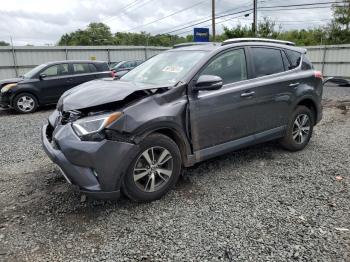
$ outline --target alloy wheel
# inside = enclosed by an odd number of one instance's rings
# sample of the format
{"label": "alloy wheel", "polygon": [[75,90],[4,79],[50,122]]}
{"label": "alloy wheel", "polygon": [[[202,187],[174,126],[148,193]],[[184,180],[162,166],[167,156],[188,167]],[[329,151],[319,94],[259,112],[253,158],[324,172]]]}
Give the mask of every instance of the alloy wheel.
{"label": "alloy wheel", "polygon": [[145,192],[154,192],[166,185],[173,173],[173,158],[170,152],[166,149],[162,147],[156,146],[158,147],[152,147],[147,149],[140,155],[135,164],[133,172],[133,178],[135,183],[139,189]]}
{"label": "alloy wheel", "polygon": [[26,112],[30,112],[35,106],[35,102],[33,98],[28,96],[21,96],[18,100],[17,102],[17,106],[21,111]]}
{"label": "alloy wheel", "polygon": [[299,144],[303,144],[307,139],[309,135],[311,127],[311,124],[309,116],[306,114],[301,114],[297,116],[294,122],[292,133],[293,138],[295,142]]}

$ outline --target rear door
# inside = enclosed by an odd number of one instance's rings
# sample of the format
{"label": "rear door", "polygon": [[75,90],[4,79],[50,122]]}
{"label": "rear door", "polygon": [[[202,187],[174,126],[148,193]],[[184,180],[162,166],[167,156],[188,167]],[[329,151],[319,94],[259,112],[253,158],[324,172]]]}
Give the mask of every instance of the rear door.
{"label": "rear door", "polygon": [[[292,100],[294,95],[294,88],[300,83],[297,81],[298,69],[287,67],[288,60],[283,50],[276,48],[264,46],[253,46],[249,48],[250,60],[253,76],[251,82],[254,86],[255,105],[253,106],[257,109],[255,113],[255,131],[258,133],[277,128],[281,128],[287,124]],[[293,69],[295,70],[295,74],[293,75]]]}
{"label": "rear door", "polygon": [[36,87],[37,86],[42,98],[41,100],[45,103],[53,103],[57,101],[64,91],[71,87],[69,66],[67,62],[63,64],[59,64],[51,65],[44,69],[38,74],[46,76],[35,83]]}
{"label": "rear door", "polygon": [[72,73],[73,73],[71,78],[70,79],[71,82],[73,87],[86,82],[93,80],[97,78],[96,73],[96,67],[91,63],[72,63],[71,66]]}

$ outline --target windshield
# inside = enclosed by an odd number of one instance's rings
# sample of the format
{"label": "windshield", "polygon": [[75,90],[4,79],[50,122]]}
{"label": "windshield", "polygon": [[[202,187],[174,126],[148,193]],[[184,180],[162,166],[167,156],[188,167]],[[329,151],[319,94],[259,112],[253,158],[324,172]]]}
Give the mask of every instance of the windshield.
{"label": "windshield", "polygon": [[163,85],[174,85],[197,64],[199,60],[205,56],[206,52],[202,51],[174,51],[170,52],[165,52],[158,55],[146,61],[137,67],[132,70],[120,79],[127,81],[143,83],[148,84]]}
{"label": "windshield", "polygon": [[45,66],[46,68],[46,64],[42,64],[42,65],[37,66],[22,76],[25,78],[29,78],[27,79],[31,78],[41,71]]}

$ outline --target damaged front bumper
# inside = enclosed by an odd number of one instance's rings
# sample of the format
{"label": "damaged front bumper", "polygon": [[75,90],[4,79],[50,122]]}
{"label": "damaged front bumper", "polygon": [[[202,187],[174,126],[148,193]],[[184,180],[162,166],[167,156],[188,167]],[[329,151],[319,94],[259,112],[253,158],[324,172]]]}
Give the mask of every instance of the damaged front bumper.
{"label": "damaged front bumper", "polygon": [[81,192],[89,196],[99,199],[115,199],[119,198],[120,194],[121,179],[129,167],[130,161],[137,153],[137,145],[130,143],[106,140],[98,142],[85,141],[81,141],[72,128],[70,123],[65,125],[59,125],[54,129],[50,123],[42,127],[42,141],[43,147],[46,153],[54,163],[58,165],[64,174],[65,178],[70,182],[79,187]]}
{"label": "damaged front bumper", "polygon": [[0,92],[0,107],[3,108],[9,108],[11,105],[10,97],[6,94],[1,94]]}

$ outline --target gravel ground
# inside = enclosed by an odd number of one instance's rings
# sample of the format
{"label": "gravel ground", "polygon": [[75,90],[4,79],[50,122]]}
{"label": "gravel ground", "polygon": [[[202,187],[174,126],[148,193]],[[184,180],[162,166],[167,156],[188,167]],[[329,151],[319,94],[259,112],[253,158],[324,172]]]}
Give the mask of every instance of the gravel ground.
{"label": "gravel ground", "polygon": [[82,201],[77,193],[63,179],[56,168],[45,155],[40,145],[40,128],[53,108],[46,108],[32,115],[20,115],[7,111],[0,111],[0,168],[0,261],[217,261],[350,261],[350,193],[349,189],[350,169],[350,88],[326,86],[324,119],[316,128],[311,142],[305,150],[295,153],[286,152],[275,143],[267,143],[236,152],[205,162],[187,170],[175,189],[160,200],[149,204],[137,204],[125,199],[116,202]]}

